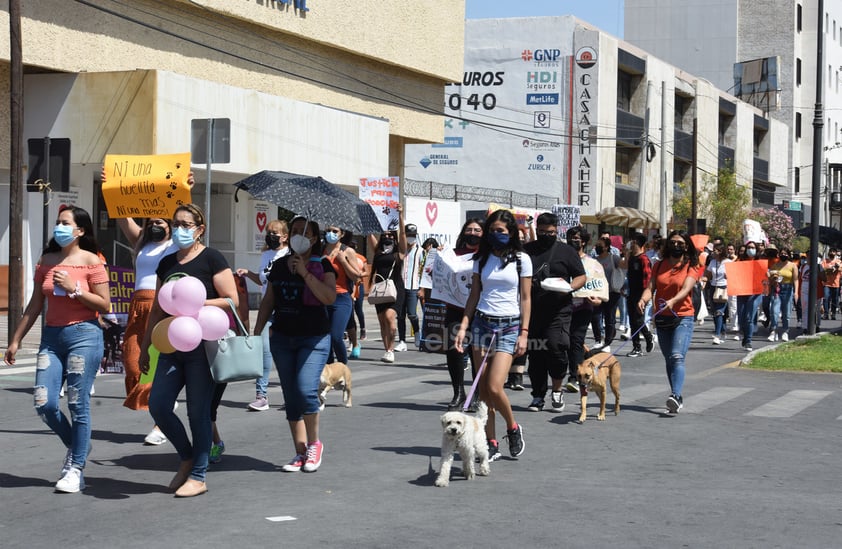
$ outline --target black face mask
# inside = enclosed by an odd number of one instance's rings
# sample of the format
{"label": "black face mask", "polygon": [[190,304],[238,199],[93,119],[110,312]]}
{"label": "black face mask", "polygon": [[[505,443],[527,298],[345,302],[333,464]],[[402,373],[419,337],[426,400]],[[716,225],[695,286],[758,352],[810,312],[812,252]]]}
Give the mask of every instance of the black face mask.
{"label": "black face mask", "polygon": [[157,225],[151,225],[148,230],[149,239],[154,242],[159,242],[163,241],[166,237],[166,229]]}
{"label": "black face mask", "polygon": [[674,258],[679,258],[684,255],[685,249],[683,246],[677,246],[671,243],[668,247],[668,251],[670,256]]}
{"label": "black face mask", "polygon": [[581,250],[584,244],[580,241],[570,241],[570,246],[572,246],[577,252]]}
{"label": "black face mask", "polygon": [[545,234],[540,234],[536,236],[536,240],[542,248],[547,249],[551,247],[557,240],[557,238],[555,235]]}
{"label": "black face mask", "polygon": [[785,262],[789,262],[790,259],[789,256],[788,256],[782,255],[784,256],[780,256],[780,261]]}
{"label": "black face mask", "polygon": [[481,236],[477,234],[473,233],[469,234],[463,236],[463,240],[465,244],[470,247],[474,247],[478,246],[481,240]]}
{"label": "black face mask", "polygon": [[272,250],[275,250],[279,248],[281,243],[280,235],[268,233],[265,237],[265,242],[267,247]]}
{"label": "black face mask", "polygon": [[381,241],[382,247],[385,248],[394,245],[395,241],[391,238],[383,238]]}
{"label": "black face mask", "polygon": [[605,250],[604,246],[599,246],[599,245],[594,247],[595,252],[597,255],[601,255]]}

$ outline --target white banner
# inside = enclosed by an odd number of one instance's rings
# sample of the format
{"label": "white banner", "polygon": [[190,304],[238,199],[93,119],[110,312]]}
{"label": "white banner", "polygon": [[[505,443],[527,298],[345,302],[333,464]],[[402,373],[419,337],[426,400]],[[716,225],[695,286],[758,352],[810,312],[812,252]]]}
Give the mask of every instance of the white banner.
{"label": "white banner", "polygon": [[404,217],[406,224],[416,224],[418,231],[418,240],[419,244],[431,237],[436,239],[440,245],[454,246],[463,222],[459,203],[451,201],[441,201],[407,197]]}
{"label": "white banner", "polygon": [[431,298],[464,308],[470,294],[473,268],[473,254],[466,254],[458,257],[451,248],[440,251],[432,268],[432,287]]}

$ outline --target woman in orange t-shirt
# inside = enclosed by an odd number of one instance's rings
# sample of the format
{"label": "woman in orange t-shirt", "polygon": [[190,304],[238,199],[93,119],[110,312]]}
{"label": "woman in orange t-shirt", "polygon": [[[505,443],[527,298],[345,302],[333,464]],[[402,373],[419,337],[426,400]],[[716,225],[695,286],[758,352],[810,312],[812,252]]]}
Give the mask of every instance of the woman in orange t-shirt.
{"label": "woman in orange t-shirt", "polygon": [[659,345],[666,362],[666,368],[671,390],[666,405],[670,413],[677,413],[683,406],[682,390],[685,374],[685,359],[692,337],[694,325],[694,310],[692,302],[692,291],[696,283],[701,278],[703,267],[699,264],[698,253],[688,234],[683,231],[672,231],[664,242],[664,246],[660,254],[664,259],[658,262],[652,269],[653,275],[638,304],[638,309],[642,314],[647,303],[655,297],[654,317],[657,331]]}

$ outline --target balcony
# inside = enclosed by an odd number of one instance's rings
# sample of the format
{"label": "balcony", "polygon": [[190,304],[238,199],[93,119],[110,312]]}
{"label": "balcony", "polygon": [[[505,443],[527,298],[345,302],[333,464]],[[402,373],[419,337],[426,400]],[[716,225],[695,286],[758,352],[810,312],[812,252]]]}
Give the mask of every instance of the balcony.
{"label": "balcony", "polygon": [[[735,156],[734,149],[723,145],[719,145],[719,152],[718,165],[719,169],[729,167],[734,170],[734,160]],[[768,173],[768,166],[767,171]]]}
{"label": "balcony", "polygon": [[641,147],[641,142],[643,134],[644,122],[643,118],[619,109],[617,111],[617,128],[616,132],[617,144],[621,146],[637,147]]}
{"label": "balcony", "polygon": [[753,180],[757,181],[768,182],[768,161],[758,157],[754,157],[753,168]]}
{"label": "balcony", "polygon": [[674,132],[674,154],[675,158],[688,162],[693,162],[693,135],[690,133],[676,129]]}

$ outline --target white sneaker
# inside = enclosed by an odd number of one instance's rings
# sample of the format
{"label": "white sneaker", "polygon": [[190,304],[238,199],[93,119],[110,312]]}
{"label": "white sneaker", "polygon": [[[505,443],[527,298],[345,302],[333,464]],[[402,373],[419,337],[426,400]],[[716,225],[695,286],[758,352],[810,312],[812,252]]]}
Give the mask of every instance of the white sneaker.
{"label": "white sneaker", "polygon": [[81,470],[75,467],[71,467],[63,477],[56,483],[55,488],[56,492],[71,493],[77,493],[85,488],[84,478]]}
{"label": "white sneaker", "polygon": [[713,345],[719,345],[723,342],[722,341],[719,337],[713,337]]}
{"label": "white sneaker", "polygon": [[787,332],[784,332],[781,336],[781,340],[785,342],[790,340]]}
{"label": "white sneaker", "polygon": [[395,345],[394,350],[396,352],[406,352],[407,350],[407,346],[405,342],[401,340]]}
{"label": "white sneaker", "polygon": [[739,332],[739,327],[735,325],[731,327],[730,331],[735,332]]}
{"label": "white sneaker", "polygon": [[604,347],[604,343],[600,342],[596,342],[589,348],[592,350],[599,350],[603,348]]}
{"label": "white sneaker", "polygon": [[167,438],[158,427],[154,427],[146,436],[144,440],[145,444],[156,446],[161,445],[167,442]]}
{"label": "white sneaker", "polygon": [[611,349],[610,346],[606,345],[604,345],[600,349],[599,348],[600,352],[611,353]]}
{"label": "white sneaker", "polygon": [[394,353],[393,351],[386,351],[382,358],[381,359],[382,362],[389,363],[394,363],[395,358]]}
{"label": "white sneaker", "polygon": [[733,338],[733,340],[737,341],[741,340],[741,339],[740,335],[734,335]]}
{"label": "white sneaker", "polygon": [[777,334],[774,332],[772,332],[767,338],[768,341],[773,342],[777,340]]}

